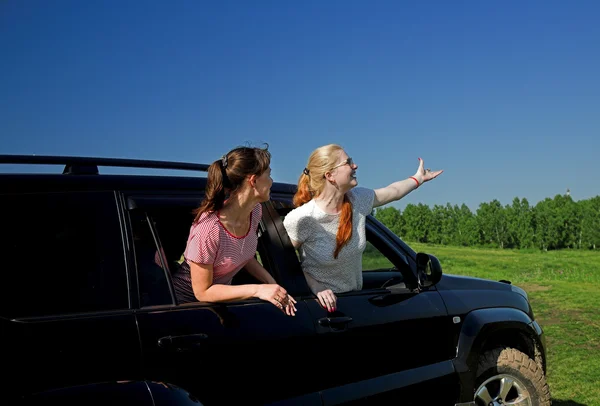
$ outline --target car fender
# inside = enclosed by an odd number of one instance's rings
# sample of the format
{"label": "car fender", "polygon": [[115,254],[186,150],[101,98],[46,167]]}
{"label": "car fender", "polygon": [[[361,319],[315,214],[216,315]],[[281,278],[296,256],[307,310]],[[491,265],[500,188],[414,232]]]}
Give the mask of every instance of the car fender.
{"label": "car fender", "polygon": [[542,345],[540,335],[541,331],[533,320],[521,310],[513,308],[490,308],[475,310],[467,314],[461,326],[456,351],[456,357],[453,361],[455,369],[459,376],[462,388],[461,392],[467,396],[472,396],[478,359],[485,349],[488,342],[506,333],[520,333],[532,342],[535,346]]}

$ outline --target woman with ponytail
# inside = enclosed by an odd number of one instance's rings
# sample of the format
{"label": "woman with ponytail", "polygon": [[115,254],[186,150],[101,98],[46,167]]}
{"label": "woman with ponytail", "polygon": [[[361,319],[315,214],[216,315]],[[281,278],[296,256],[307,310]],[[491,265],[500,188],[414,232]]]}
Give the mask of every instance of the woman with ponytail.
{"label": "woman with ponytail", "polygon": [[297,191],[293,200],[296,208],[285,216],[284,225],[295,248],[299,248],[303,271],[309,286],[323,307],[330,311],[335,311],[337,299],[335,294],[362,289],[362,254],[366,246],[365,222],[372,209],[400,199],[424,183],[440,175],[443,171],[432,171],[424,168],[423,160],[419,159],[420,163],[415,175],[375,190],[357,187],[356,171],[358,166],[339,145],[331,144],[316,149],[310,156],[307,164],[299,178]]}
{"label": "woman with ponytail", "polygon": [[[239,147],[231,151],[210,165],[204,199],[195,212],[195,218],[191,227],[184,255],[185,260],[173,279],[175,289],[179,303],[199,301],[206,302],[224,302],[247,299],[254,297],[270,302],[289,316],[295,315],[295,301],[258,262],[255,257],[257,245],[257,230],[262,214],[261,203],[269,200],[272,181],[270,174],[270,153],[264,148]],[[231,285],[232,278],[243,267],[263,284]]]}

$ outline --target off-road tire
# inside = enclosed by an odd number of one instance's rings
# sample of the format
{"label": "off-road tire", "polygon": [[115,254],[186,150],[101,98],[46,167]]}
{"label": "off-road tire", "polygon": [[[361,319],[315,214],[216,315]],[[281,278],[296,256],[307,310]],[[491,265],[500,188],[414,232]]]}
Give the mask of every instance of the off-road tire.
{"label": "off-road tire", "polygon": [[498,348],[484,353],[479,360],[476,377],[474,399],[477,406],[485,404],[477,394],[483,383],[490,382],[491,396],[494,399],[498,393],[495,389],[494,377],[499,379],[503,376],[514,379],[518,384],[512,389],[511,396],[514,396],[518,388],[521,387],[527,391],[530,398],[532,406],[551,406],[551,401],[550,392],[543,371],[534,360],[530,359],[527,355],[513,348]]}

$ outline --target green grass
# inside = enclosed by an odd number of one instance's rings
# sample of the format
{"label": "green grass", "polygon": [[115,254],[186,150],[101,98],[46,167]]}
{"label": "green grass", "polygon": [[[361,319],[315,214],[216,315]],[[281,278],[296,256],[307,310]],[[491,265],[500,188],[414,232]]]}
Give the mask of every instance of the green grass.
{"label": "green grass", "polygon": [[547,378],[550,387],[554,405],[565,406],[600,405],[600,252],[566,250],[545,252],[453,247],[416,244],[409,244],[418,252],[425,252],[435,255],[440,261],[444,273],[479,277],[494,280],[507,279],[527,291],[536,317],[546,334],[548,366]]}

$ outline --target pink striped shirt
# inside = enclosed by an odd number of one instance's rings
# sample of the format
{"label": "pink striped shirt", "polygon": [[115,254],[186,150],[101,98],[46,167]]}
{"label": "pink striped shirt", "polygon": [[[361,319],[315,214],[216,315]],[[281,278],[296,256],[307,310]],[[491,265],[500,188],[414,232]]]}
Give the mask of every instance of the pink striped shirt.
{"label": "pink striped shirt", "polygon": [[[236,236],[230,233],[221,223],[217,212],[211,212],[203,213],[198,221],[192,224],[184,254],[185,260],[201,264],[213,264],[213,284],[230,284],[235,275],[256,253],[258,236],[257,231],[258,225],[262,216],[262,206],[258,203],[250,214],[250,225],[244,236]],[[195,299],[191,285],[191,279],[188,266],[183,266],[174,277],[174,285],[180,302],[187,302]]]}

